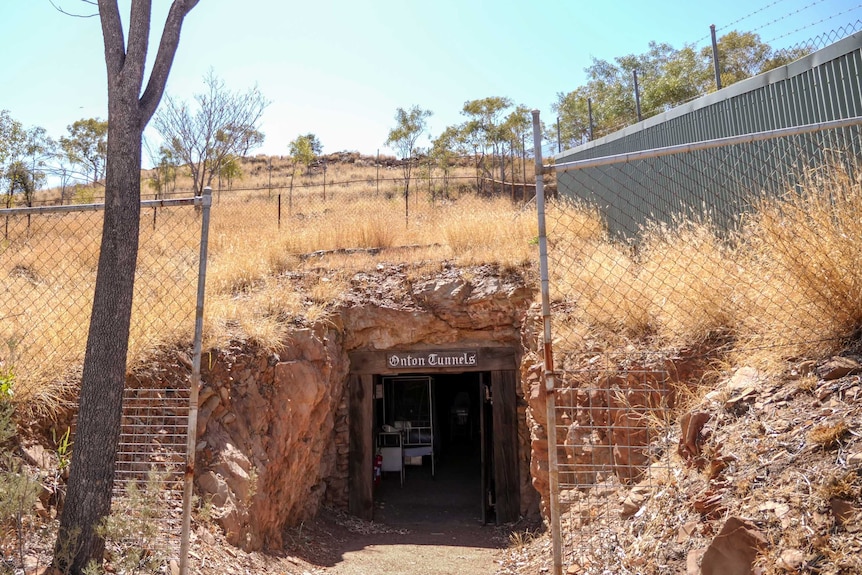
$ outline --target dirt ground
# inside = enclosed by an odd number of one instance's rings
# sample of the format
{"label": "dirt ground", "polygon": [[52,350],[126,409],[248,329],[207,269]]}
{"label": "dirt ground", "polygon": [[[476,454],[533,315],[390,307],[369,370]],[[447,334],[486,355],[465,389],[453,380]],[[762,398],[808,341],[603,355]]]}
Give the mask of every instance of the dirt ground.
{"label": "dirt ground", "polygon": [[495,526],[493,519],[485,525],[482,520],[482,504],[478,465],[465,465],[466,461],[441,461],[433,478],[427,456],[423,466],[407,466],[403,487],[397,473],[386,473],[375,491],[374,521],[364,522],[343,514],[326,511],[307,527],[288,530],[286,539],[290,553],[315,566],[318,573],[337,575],[452,575],[459,574],[494,575],[502,572],[512,526]]}
{"label": "dirt ground", "polygon": [[325,573],[337,575],[382,574],[391,575],[423,573],[438,575],[462,573],[493,574],[497,572],[501,551],[509,543],[504,531],[491,524],[483,525],[478,465],[472,465],[465,454],[460,460],[437,461],[436,474],[432,477],[430,460],[427,456],[422,466],[406,466],[403,486],[397,473],[386,473],[375,490],[374,522],[345,521],[342,516],[324,515],[318,526],[331,528],[330,549],[327,555],[303,558],[321,566]]}
{"label": "dirt ground", "polygon": [[326,512],[305,533],[309,539],[290,546],[292,553],[317,568],[311,573],[339,575],[405,575],[409,574],[450,575],[465,573],[484,575],[493,575],[499,573],[507,540],[496,527],[428,522],[399,527],[374,523],[370,524],[347,519]]}

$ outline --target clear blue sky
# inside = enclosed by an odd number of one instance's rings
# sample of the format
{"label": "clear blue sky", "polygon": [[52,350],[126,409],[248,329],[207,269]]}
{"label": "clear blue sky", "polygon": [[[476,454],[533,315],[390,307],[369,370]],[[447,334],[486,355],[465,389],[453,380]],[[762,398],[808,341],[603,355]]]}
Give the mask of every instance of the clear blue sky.
{"label": "clear blue sky", "polygon": [[[417,105],[434,113],[429,122],[431,136],[464,119],[459,113],[465,101],[497,95],[542,111],[544,120],[552,120],[551,105],[559,92],[568,92],[582,84],[592,57],[610,60],[624,54],[645,52],[651,39],[678,47],[688,43],[707,44],[711,23],[721,32],[754,30],[775,47],[785,47],[862,20],[862,3],[858,0],[729,0],[707,3],[688,0],[618,1],[532,0],[528,2],[468,0],[372,0],[322,0],[298,2],[283,0],[201,0],[187,18],[167,89],[172,96],[189,100],[202,88],[202,77],[211,68],[235,91],[256,85],[271,102],[261,124],[267,140],[258,153],[286,155],[289,141],[301,133],[314,132],[324,145],[324,151],[357,150],[365,153],[388,152],[383,146],[397,107]],[[43,126],[55,139],[64,134],[68,125],[80,118],[107,117],[102,39],[98,18],[73,18],[57,12],[47,0],[0,0],[0,107],[26,126]],[[169,0],[155,0],[153,53]],[[65,10],[85,13],[94,9],[80,0],[54,0]],[[121,1],[124,16],[129,2]]]}

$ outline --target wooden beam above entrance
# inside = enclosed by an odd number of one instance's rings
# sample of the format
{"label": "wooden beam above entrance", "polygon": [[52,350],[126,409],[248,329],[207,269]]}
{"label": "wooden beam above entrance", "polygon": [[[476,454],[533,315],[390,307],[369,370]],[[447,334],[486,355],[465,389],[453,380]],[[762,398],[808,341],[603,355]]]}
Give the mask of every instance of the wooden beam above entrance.
{"label": "wooden beam above entrance", "polygon": [[400,349],[349,352],[350,372],[354,374],[367,374],[386,375],[404,373],[454,373],[511,370],[517,370],[516,355],[514,348],[506,347],[451,347],[428,347]]}

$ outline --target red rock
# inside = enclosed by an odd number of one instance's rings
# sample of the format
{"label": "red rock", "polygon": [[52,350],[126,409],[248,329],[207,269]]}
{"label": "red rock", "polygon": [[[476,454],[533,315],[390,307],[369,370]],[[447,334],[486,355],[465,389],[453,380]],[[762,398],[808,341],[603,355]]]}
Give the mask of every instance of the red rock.
{"label": "red rock", "polygon": [[724,507],[721,505],[723,494],[710,489],[708,490],[698,498],[694,500],[693,505],[695,511],[705,517],[714,518],[719,515],[724,511]]}
{"label": "red rock", "polygon": [[767,546],[766,540],[753,524],[737,517],[730,517],[725,523],[722,529],[716,536],[704,554],[701,564],[700,575],[751,575],[753,562],[756,558]]}
{"label": "red rock", "polygon": [[703,432],[703,428],[710,418],[710,414],[703,412],[690,412],[683,415],[680,420],[681,432],[678,448],[678,453],[682,458],[688,462],[692,462],[701,456],[701,446],[706,437]]}
{"label": "red rock", "polygon": [[816,372],[821,379],[828,380],[833,380],[838,379],[847,375],[857,374],[862,372],[862,364],[852,358],[846,357],[833,357],[832,359],[817,367]]}
{"label": "red rock", "polygon": [[686,523],[679,528],[677,538],[677,542],[682,544],[688,541],[697,531],[698,523],[693,521]]}

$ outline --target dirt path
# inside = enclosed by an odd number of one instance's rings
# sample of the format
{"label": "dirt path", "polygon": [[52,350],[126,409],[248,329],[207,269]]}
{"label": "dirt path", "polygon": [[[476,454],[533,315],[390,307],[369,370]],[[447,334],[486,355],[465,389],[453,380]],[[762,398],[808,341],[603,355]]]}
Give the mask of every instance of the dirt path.
{"label": "dirt path", "polygon": [[461,574],[492,575],[499,573],[508,539],[508,530],[491,524],[482,525],[479,489],[464,489],[463,478],[454,473],[440,472],[433,479],[427,467],[407,469],[407,475],[403,488],[396,474],[387,476],[375,493],[374,522],[360,521],[348,515],[325,511],[301,536],[295,529],[287,536],[294,539],[291,551],[319,568],[321,573],[336,575],[453,575]]}
{"label": "dirt path", "polygon": [[481,529],[472,527],[459,529],[448,529],[444,532],[436,532],[429,528],[415,528],[403,533],[384,533],[356,536],[344,542],[337,551],[338,556],[331,566],[325,567],[325,573],[336,575],[449,575],[462,574],[493,575],[498,572],[501,553],[499,539],[494,528]]}

